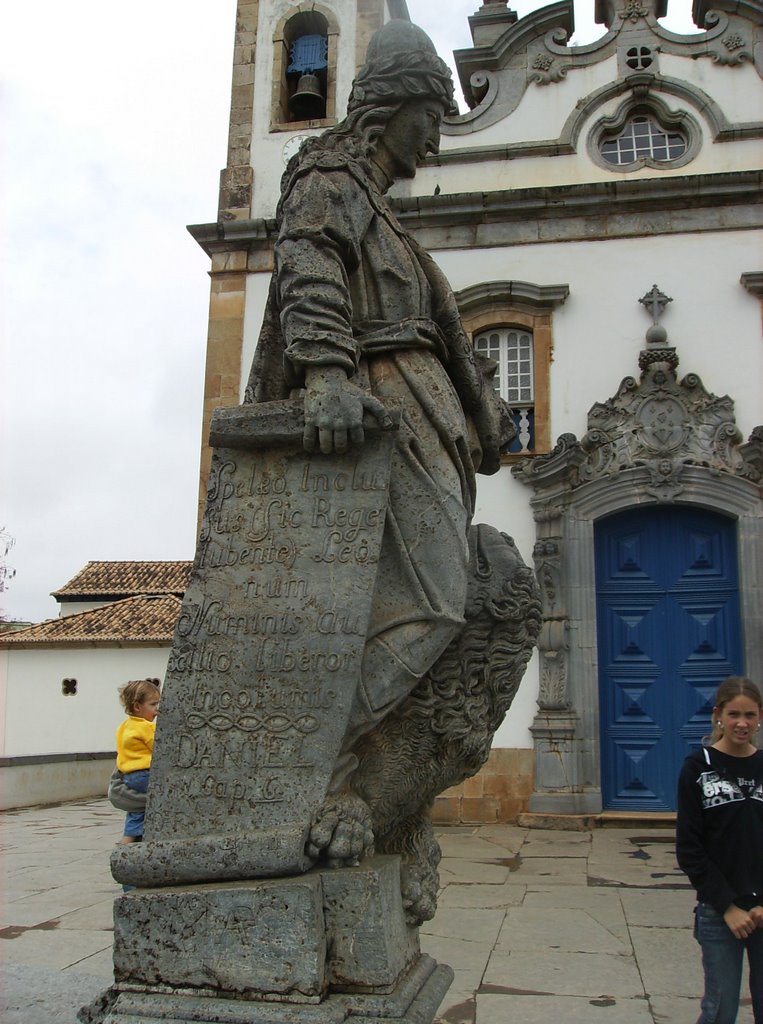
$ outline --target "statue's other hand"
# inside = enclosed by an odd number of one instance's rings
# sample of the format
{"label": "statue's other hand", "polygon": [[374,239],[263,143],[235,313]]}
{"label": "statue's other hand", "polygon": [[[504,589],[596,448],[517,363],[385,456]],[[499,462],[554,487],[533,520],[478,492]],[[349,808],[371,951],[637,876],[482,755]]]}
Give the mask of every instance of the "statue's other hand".
{"label": "statue's other hand", "polygon": [[372,395],[351,382],[342,368],[330,366],[309,367],[306,372],[306,389],[304,403],[304,415],[305,425],[303,439],[304,448],[308,453],[320,450],[323,454],[344,453],[353,445],[361,445],[364,441],[363,417],[366,410],[378,420],[382,429],[391,429],[392,420],[382,403]]}

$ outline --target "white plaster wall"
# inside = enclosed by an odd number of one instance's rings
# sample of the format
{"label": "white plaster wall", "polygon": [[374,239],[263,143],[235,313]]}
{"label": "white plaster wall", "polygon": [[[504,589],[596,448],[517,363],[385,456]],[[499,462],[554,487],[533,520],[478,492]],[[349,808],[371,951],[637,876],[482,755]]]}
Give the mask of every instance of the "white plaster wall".
{"label": "white plaster wall", "polygon": [[8,650],[0,650],[0,757],[6,756],[7,736],[7,685],[8,663]]}
{"label": "white plaster wall", "polygon": [[575,109],[580,100],[617,79],[617,60],[614,55],[608,59],[584,69],[569,70],[567,76],[558,82],[541,85],[534,82],[529,83],[516,109],[505,118],[486,128],[466,135],[442,135],[441,148],[443,152],[478,146],[487,146],[557,139],[570,115]]}
{"label": "white plaster wall", "polygon": [[435,254],[455,290],[483,281],[514,279],[542,285],[569,284],[570,296],[553,314],[554,349],[551,370],[551,440],[564,432],[585,433],[587,412],[593,403],[610,398],[625,375],[638,375],[638,356],[651,320],[638,301],[655,283],[673,299],[661,321],[680,357],[678,374],[698,373],[707,389],[719,395],[728,394],[735,400],[737,422],[745,437],[763,420],[763,350],[759,301],[740,285],[741,273],[761,268],[761,232],[749,231],[694,233],[586,242],[527,245],[503,249],[455,250]]}
{"label": "white plaster wall", "polygon": [[[115,731],[124,715],[118,696],[118,688],[130,679],[150,677],[164,678],[170,648],[125,648],[29,649],[0,651],[0,663],[7,660],[7,679],[5,695],[5,739],[2,757],[66,753],[81,753],[111,751],[115,750]],[[63,678],[76,678],[79,690],[75,696],[64,697],[60,691]]]}
{"label": "white plaster wall", "polygon": [[[393,194],[409,196],[432,195],[438,185],[443,194],[485,191],[655,177],[651,167],[625,173],[599,166],[588,155],[587,138],[594,125],[617,110],[628,97],[621,95],[600,106],[581,128],[576,154],[550,157],[518,157],[511,160],[483,160],[477,173],[475,164],[422,167],[413,182],[400,183]],[[588,68],[570,71],[563,81],[542,86],[530,84],[516,109],[498,123],[467,135],[441,137],[441,152],[454,152],[469,148],[558,139],[569,116],[583,99],[618,78],[616,56]],[[763,108],[763,83],[750,63],[735,68],[713,64],[709,59],[695,60],[661,53],[660,66],[662,75],[689,82],[715,99],[729,125],[760,121]],[[757,170],[760,165],[760,139],[714,143],[712,127],[702,111],[702,103],[694,104],[688,99],[658,92],[659,99],[672,111],[688,111],[699,124],[702,136],[700,151],[688,165],[661,168],[660,176],[726,172],[732,170]]]}
{"label": "white plaster wall", "polygon": [[90,602],[66,601],[59,601],[59,617],[61,618],[81,613],[106,606],[115,602],[112,601],[94,601]]}
{"label": "white plaster wall", "polygon": [[[763,83],[753,65],[748,62],[735,66],[716,64],[710,59],[691,60],[674,55],[663,53],[659,57],[661,75],[684,80],[708,94],[719,107],[728,121],[734,123],[760,121],[763,115]],[[718,46],[724,50],[722,42],[718,40]]]}
{"label": "white plaster wall", "polygon": [[[602,106],[581,130],[575,153],[571,155],[514,157],[510,160],[484,159],[477,163],[421,167],[413,181],[398,183],[389,194],[396,196],[419,196],[434,195],[437,185],[444,194],[497,191],[526,188],[654,178],[657,172],[661,177],[670,177],[760,169],[760,139],[713,143],[709,124],[699,111],[684,102],[683,107],[691,112],[699,123],[703,141],[699,153],[689,163],[676,167],[665,167],[656,172],[653,168],[646,167],[627,173],[599,166],[588,155],[586,140],[591,129],[601,116],[613,113],[620,104],[614,101]],[[670,109],[679,109],[680,105],[663,94],[662,98]],[[481,145],[479,133],[470,137],[474,146]]]}

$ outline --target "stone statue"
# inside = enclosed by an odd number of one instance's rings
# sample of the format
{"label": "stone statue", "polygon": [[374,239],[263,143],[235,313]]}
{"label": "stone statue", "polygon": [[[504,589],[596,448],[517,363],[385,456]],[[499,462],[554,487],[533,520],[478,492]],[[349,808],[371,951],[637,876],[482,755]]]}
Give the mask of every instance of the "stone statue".
{"label": "stone statue", "polygon": [[435,914],[439,852],[429,814],[435,795],[479,770],[522,676],[541,626],[537,585],[509,538],[489,526],[473,526],[476,472],[495,472],[513,429],[509,411],[493,388],[494,366],[481,362],[464,334],[453,293],[437,265],[400,226],[384,196],[393,181],[414,176],[418,162],[438,149],[440,121],[453,104],[451,76],[424,32],[406,22],[391,21],[375,35],[352,91],[346,120],[304,144],[284,174],[271,288],[244,405],[216,410],[209,435],[213,450],[204,520],[168,663],[157,730],[143,842],[114,849],[111,873],[135,890],[115,901],[114,987],[85,1020],[120,1024],[119,1018],[211,1022],[236,1020],[243,999],[247,1022],[375,1020],[430,1022],[453,973],[421,953],[416,925]]}
{"label": "stone statue", "polygon": [[365,64],[354,83],[345,121],[306,143],[288,165],[282,183],[273,282],[248,389],[250,402],[276,400],[304,388],[304,449],[330,455],[364,443],[364,412],[389,427],[391,409],[400,411],[400,427],[392,458],[391,479],[380,560],[359,682],[342,751],[331,781],[329,801],[312,830],[310,850],[335,862],[354,862],[368,847],[379,822],[371,822],[365,806],[351,797],[360,739],[396,711],[463,626],[469,571],[468,532],[473,510],[476,472],[496,472],[500,447],[513,436],[510,416],[464,334],[452,290],[431,257],[400,227],[384,196],[394,180],[413,177],[422,158],[439,150],[439,123],[452,106],[453,88],[450,73],[424,32],[411,24],[393,21],[374,35]]}

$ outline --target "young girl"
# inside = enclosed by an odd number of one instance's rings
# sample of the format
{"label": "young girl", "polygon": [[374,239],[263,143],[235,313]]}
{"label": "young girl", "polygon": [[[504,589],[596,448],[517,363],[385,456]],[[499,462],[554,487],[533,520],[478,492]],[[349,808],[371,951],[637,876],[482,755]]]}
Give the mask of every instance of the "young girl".
{"label": "young girl", "polygon": [[753,743],[763,717],[763,699],[756,685],[744,677],[730,677],[723,682],[716,693],[711,742],[687,756],[679,778],[676,851],[679,864],[696,890],[698,901],[695,911],[695,936],[700,944],[706,985],[697,1024],[735,1024],[739,1004],[743,956],[746,949],[750,970],[750,984],[755,1024],[763,1024],[763,754]]}
{"label": "young girl", "polygon": [[[158,686],[148,680],[129,681],[119,692],[120,699],[128,717],[118,728],[116,736],[117,758],[117,769],[128,787],[141,793],[147,793],[155,730],[155,720],[159,709],[160,693]],[[130,843],[139,841],[143,834],[145,811],[129,811],[126,816],[124,834],[121,843]]]}

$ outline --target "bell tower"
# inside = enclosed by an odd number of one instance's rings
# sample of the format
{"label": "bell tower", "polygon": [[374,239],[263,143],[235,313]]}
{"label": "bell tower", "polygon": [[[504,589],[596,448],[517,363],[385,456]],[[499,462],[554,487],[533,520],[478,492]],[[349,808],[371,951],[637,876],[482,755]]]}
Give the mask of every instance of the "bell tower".
{"label": "bell tower", "polygon": [[227,161],[221,173],[216,222],[189,226],[189,231],[211,258],[211,281],[200,473],[200,511],[203,507],[211,452],[207,442],[213,409],[239,403],[259,331],[272,266],[273,220],[284,166],[304,138],[319,133],[343,117],[352,82],[374,32],[391,18],[410,20],[406,0],[304,0],[296,4],[279,0],[237,0]]}

